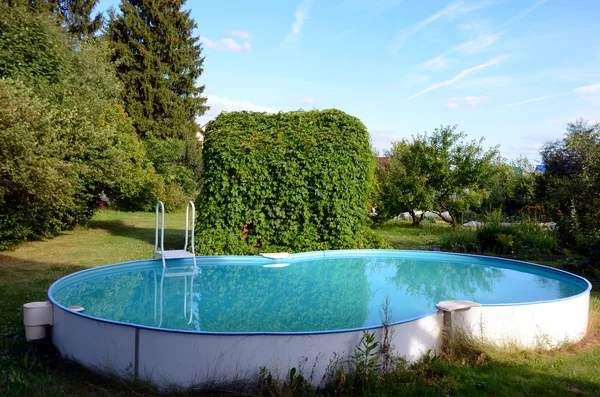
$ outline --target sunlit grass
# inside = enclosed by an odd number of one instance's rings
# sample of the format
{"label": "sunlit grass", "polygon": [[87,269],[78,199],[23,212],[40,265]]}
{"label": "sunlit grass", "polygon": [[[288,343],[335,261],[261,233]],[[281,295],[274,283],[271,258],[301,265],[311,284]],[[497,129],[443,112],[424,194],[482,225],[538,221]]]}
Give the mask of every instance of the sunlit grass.
{"label": "sunlit grass", "polygon": [[451,227],[447,224],[443,223],[436,223],[424,222],[418,227],[413,227],[410,221],[398,220],[400,221],[390,221],[378,226],[374,228],[375,233],[389,241],[395,249],[408,250],[433,250],[434,245],[439,245],[441,237],[450,231]]}
{"label": "sunlit grass", "polygon": [[[51,239],[22,243],[11,250],[0,252],[0,285],[19,283],[27,285],[32,277],[39,276],[49,279],[55,279],[74,270],[127,261],[151,258],[153,252],[155,219],[153,213],[121,213],[116,211],[104,210],[97,213],[87,226],[81,226],[73,230],[65,232]],[[185,213],[166,214],[165,221],[165,249],[183,248],[184,241]]]}
{"label": "sunlit grass", "polygon": [[[112,211],[99,211],[88,226],[69,231],[49,240],[23,243],[11,250],[0,253],[0,395],[78,396],[135,395],[157,395],[156,391],[144,385],[132,386],[99,375],[63,361],[53,354],[41,353],[42,360],[34,365],[23,359],[34,346],[23,342],[21,305],[27,301],[46,300],[46,290],[52,282],[69,273],[85,268],[131,260],[151,258],[154,242],[154,213],[123,213]],[[583,341],[552,351],[536,351],[516,349],[503,350],[464,341],[458,344],[453,356],[417,366],[406,373],[363,394],[375,396],[421,395],[426,396],[452,395],[471,396],[491,395],[498,396],[562,396],[569,395],[600,396],[600,296],[593,290],[590,311],[590,324],[588,334]],[[432,250],[442,235],[450,231],[448,225],[427,223],[415,229],[408,222],[392,222],[376,228],[376,232],[390,241],[395,248]],[[185,213],[166,214],[166,248],[178,248],[183,245]],[[539,263],[552,266],[560,266],[560,261],[547,260]],[[226,392],[186,394],[189,395],[231,395]],[[481,353],[486,353],[481,361]]]}

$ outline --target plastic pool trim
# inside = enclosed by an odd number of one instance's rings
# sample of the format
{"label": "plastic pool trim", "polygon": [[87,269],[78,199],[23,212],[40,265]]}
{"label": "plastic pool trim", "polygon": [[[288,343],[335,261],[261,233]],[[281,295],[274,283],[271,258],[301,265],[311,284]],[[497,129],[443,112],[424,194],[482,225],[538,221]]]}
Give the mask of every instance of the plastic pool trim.
{"label": "plastic pool trim", "polygon": [[[293,254],[285,258],[285,262],[293,262],[299,259],[305,259],[333,257],[354,257],[364,255],[383,257],[395,257],[400,253],[424,254],[428,256],[443,256],[472,257],[504,263],[508,262],[523,267],[536,268],[584,283],[588,287],[578,294],[563,298],[548,300],[507,304],[481,304],[485,307],[520,306],[565,301],[574,299],[589,292],[592,287],[591,283],[582,277],[566,271],[542,265],[510,259],[479,255],[412,250],[364,250],[337,250],[317,251]],[[103,319],[70,310],[55,300],[52,294],[59,284],[71,278],[76,278],[85,273],[131,265],[142,262],[146,263],[156,261],[160,263],[159,259],[146,259],[119,263],[85,269],[65,276],[54,282],[48,290],[48,298],[55,306],[69,313],[85,318],[105,323],[125,326],[140,329],[146,329],[155,331],[188,334],[233,336],[248,335],[303,335],[332,334],[352,332],[382,328],[383,325],[335,330],[291,332],[223,332],[183,330],[162,328]],[[209,260],[219,262],[230,262],[234,260],[241,260],[249,262],[243,266],[257,266],[272,263],[277,260],[256,256],[199,256],[198,266],[202,266],[201,260]],[[436,313],[437,309],[433,308],[433,310],[424,314],[388,324],[389,327],[418,320]],[[211,266],[228,264],[211,263]]]}

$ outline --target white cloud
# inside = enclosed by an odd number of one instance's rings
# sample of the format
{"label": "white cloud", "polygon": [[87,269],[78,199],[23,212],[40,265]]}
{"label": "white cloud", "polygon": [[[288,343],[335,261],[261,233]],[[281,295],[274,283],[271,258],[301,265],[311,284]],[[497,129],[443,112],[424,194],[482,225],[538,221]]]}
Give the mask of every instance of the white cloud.
{"label": "white cloud", "polygon": [[232,36],[247,42],[247,41],[251,40],[252,36],[249,32],[241,30],[229,30],[228,33]]}
{"label": "white cloud", "polygon": [[501,29],[509,26],[515,23],[523,18],[540,6],[549,1],[550,0],[540,0],[519,14],[507,21],[501,25]]}
{"label": "white cloud", "polygon": [[470,74],[479,70],[494,66],[498,64],[510,56],[504,55],[495,58],[483,64],[472,67],[464,70],[452,78],[443,82],[433,85],[423,90],[418,93],[408,97],[405,99],[412,99],[422,95],[430,91],[446,86],[453,84],[463,78]]}
{"label": "white cloud", "polygon": [[419,73],[411,73],[407,74],[404,74],[400,77],[399,82],[403,87],[407,88],[416,86],[424,84],[428,82],[432,78],[428,75]]}
{"label": "white cloud", "polygon": [[552,98],[557,97],[564,94],[554,94],[552,95],[548,95],[540,97],[528,99],[513,103],[501,106],[496,108],[496,110],[503,109],[504,109],[529,103],[536,102]]}
{"label": "white cloud", "polygon": [[530,145],[514,145],[510,146],[510,149],[517,150],[538,150],[543,146],[540,144],[534,144]]}
{"label": "white cloud", "polygon": [[346,20],[344,24],[346,28],[338,30],[337,34],[329,38],[335,41],[339,41],[358,31],[368,27],[371,22],[372,21],[394,8],[405,0],[345,0],[338,6],[341,8],[348,8],[359,11],[361,16],[359,20]]}
{"label": "white cloud", "polygon": [[372,136],[376,136],[381,138],[398,139],[402,139],[402,137],[399,137],[399,133],[397,131],[391,130],[369,130],[370,135]]}
{"label": "white cloud", "polygon": [[307,99],[298,99],[295,101],[298,105],[303,106],[313,107],[316,105],[317,101],[313,99],[309,98],[305,98]]}
{"label": "white cloud", "polygon": [[443,18],[453,19],[478,9],[486,8],[499,2],[496,0],[482,1],[468,3],[463,0],[459,0],[448,5],[434,14],[422,20],[409,28],[403,30],[396,34],[392,48],[393,51],[398,51],[407,40],[411,36],[419,32],[434,22]]}
{"label": "white cloud", "polygon": [[486,96],[466,96],[464,97],[457,97],[445,99],[444,107],[451,110],[457,110],[461,104],[467,106],[474,107],[481,104],[486,102],[489,98]]}
{"label": "white cloud", "polygon": [[386,10],[394,7],[401,3],[404,0],[345,0],[339,5],[346,7],[363,10],[366,9],[374,9],[379,10],[381,9]]}
{"label": "white cloud", "polygon": [[252,50],[251,46],[248,42],[238,43],[235,39],[229,38],[225,38],[218,40],[212,40],[200,35],[200,41],[208,47],[213,49],[220,50],[236,52],[251,52]]}
{"label": "white cloud", "polygon": [[459,1],[450,4],[436,13],[432,15],[421,21],[409,28],[399,32],[396,36],[392,48],[393,51],[398,51],[409,37],[419,32],[432,23],[445,16],[454,14],[458,14],[463,6],[463,1]]}
{"label": "white cloud", "polygon": [[484,33],[490,30],[490,22],[486,20],[480,19],[474,19],[464,23],[458,26],[458,30],[466,32],[474,32],[478,34]]}
{"label": "white cloud", "polygon": [[442,54],[421,64],[421,68],[426,70],[437,71],[443,70],[450,66],[450,64],[456,61],[447,57],[450,55],[457,52],[469,54],[473,54],[481,52],[496,43],[500,39],[504,32],[500,32],[495,34],[484,34],[474,39],[462,43],[454,47]]}
{"label": "white cloud", "polygon": [[466,41],[451,48],[444,53],[420,65],[425,68],[429,63],[433,62],[437,59],[445,58],[450,55],[457,52],[468,54],[473,54],[482,52],[492,46],[499,41],[506,32],[506,28],[520,20],[545,3],[550,0],[540,0],[531,6],[499,26],[501,30],[495,33],[485,32],[483,24],[476,22],[464,24],[459,26],[459,29],[464,30],[472,30],[476,32],[478,36],[473,39]]}
{"label": "white cloud", "polygon": [[462,98],[467,105],[472,106],[476,106],[480,104],[485,103],[489,98],[485,96],[468,96]]}
{"label": "white cloud", "polygon": [[283,43],[288,43],[297,41],[301,34],[304,22],[308,16],[313,0],[302,0],[298,6],[296,10],[294,15],[295,19],[292,25],[291,30],[286,36]]}
{"label": "white cloud", "polygon": [[577,94],[588,95],[600,94],[600,83],[591,85],[587,86],[583,86],[575,89],[572,91]]}
{"label": "white cloud", "polygon": [[223,111],[239,111],[244,110],[258,112],[276,113],[278,111],[269,107],[258,105],[246,100],[235,100],[211,94],[206,95],[207,100],[207,104],[210,108],[203,116],[199,118],[198,123],[202,126],[219,115]]}
{"label": "white cloud", "polygon": [[504,87],[514,83],[516,79],[515,77],[505,76],[497,76],[495,77],[483,77],[475,78],[463,84],[464,87],[485,86],[483,87],[496,86]]}
{"label": "white cloud", "polygon": [[489,98],[485,96],[468,96],[461,99],[468,105],[471,106],[476,106],[480,104],[485,103]]}
{"label": "white cloud", "polygon": [[455,47],[454,50],[464,53],[471,54],[478,53],[486,49],[496,43],[500,39],[503,34],[503,32],[492,34],[485,34],[474,39],[465,42]]}
{"label": "white cloud", "polygon": [[433,71],[439,71],[445,69],[455,62],[455,60],[446,57],[442,55],[425,62],[421,66],[422,69]]}
{"label": "white cloud", "polygon": [[[578,120],[584,118],[582,119],[586,121],[591,125],[595,124],[600,123],[600,118],[595,118],[583,117],[579,114],[575,116],[567,116],[549,119],[541,122],[537,124],[538,128],[547,129],[553,127],[559,127],[564,128],[570,123],[574,123]],[[555,136],[554,138],[559,138],[559,136]]]}

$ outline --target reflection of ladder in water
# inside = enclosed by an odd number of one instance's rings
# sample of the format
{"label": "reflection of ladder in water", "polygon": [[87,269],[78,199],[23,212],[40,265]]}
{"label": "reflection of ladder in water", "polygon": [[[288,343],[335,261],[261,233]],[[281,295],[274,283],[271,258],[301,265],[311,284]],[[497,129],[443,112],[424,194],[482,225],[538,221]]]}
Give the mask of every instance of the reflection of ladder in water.
{"label": "reflection of ladder in water", "polygon": [[[155,293],[154,306],[154,318],[157,322],[157,306],[159,306],[158,327],[161,327],[163,319],[163,300],[164,278],[184,278],[184,300],[183,304],[184,318],[188,320],[188,324],[191,324],[192,320],[193,290],[194,278],[199,272],[196,263],[194,244],[195,214],[195,207],[192,201],[188,201],[186,205],[185,241],[183,250],[164,250],[164,217],[165,211],[163,202],[158,201],[156,205],[155,240],[155,244],[153,258],[161,258],[163,266],[162,271],[159,275],[154,270]],[[166,259],[179,259],[181,258],[193,258],[193,267],[191,271],[184,268],[176,268],[168,269],[166,265]],[[190,244],[191,252],[188,251],[189,223],[189,217],[191,207],[191,242]],[[160,244],[160,251],[158,246],[159,242],[159,215],[161,215]],[[188,306],[188,277],[189,279],[189,309]],[[160,288],[158,280],[160,277]]]}
{"label": "reflection of ladder in water", "polygon": [[[163,320],[163,300],[164,278],[184,278],[184,300],[183,305],[184,319],[188,320],[187,324],[191,324],[192,320],[193,298],[194,294],[193,293],[194,277],[201,272],[200,271],[195,264],[191,271],[173,268],[170,270],[164,267],[159,275],[155,269],[154,274],[154,286],[155,290],[154,299],[154,320],[157,321],[157,306],[159,306],[159,310],[158,323],[157,327],[160,328]],[[188,316],[188,289],[189,291],[189,319]],[[160,288],[158,284],[158,278],[160,278]],[[188,287],[188,276],[189,278],[189,290]]]}
{"label": "reflection of ladder in water", "polygon": [[[192,201],[187,201],[186,207],[185,241],[183,250],[164,250],[164,219],[165,211],[163,201],[158,201],[156,205],[155,239],[155,244],[153,258],[162,258],[163,269],[166,269],[166,259],[193,258],[194,267],[196,267],[196,262],[194,244],[195,214],[195,207]],[[189,219],[189,213],[190,207],[192,212],[191,225],[191,242],[190,244],[191,252],[188,251]],[[158,226],[159,222],[159,209],[161,217],[160,242],[160,250],[158,249],[159,239],[159,230]]]}

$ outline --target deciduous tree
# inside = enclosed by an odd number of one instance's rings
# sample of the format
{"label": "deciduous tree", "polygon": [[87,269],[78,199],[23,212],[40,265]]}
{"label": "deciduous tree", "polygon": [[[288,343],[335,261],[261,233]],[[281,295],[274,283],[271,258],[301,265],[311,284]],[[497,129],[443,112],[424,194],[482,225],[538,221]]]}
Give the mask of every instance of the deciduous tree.
{"label": "deciduous tree", "polygon": [[424,134],[416,137],[415,142],[424,147],[424,168],[429,177],[427,183],[434,197],[434,205],[433,210],[440,218],[454,226],[456,225],[456,216],[459,212],[480,206],[483,200],[488,194],[486,187],[496,170],[493,166],[493,161],[498,155],[497,147],[486,150],[482,147],[483,138],[478,141],[465,141],[466,136],[464,132],[456,132],[456,126],[437,127],[431,135]]}
{"label": "deciduous tree", "polygon": [[415,136],[412,142],[403,141],[394,143],[392,150],[388,154],[388,166],[379,171],[380,179],[379,181],[383,213],[388,216],[406,211],[410,213],[413,219],[413,224],[418,225],[423,217],[416,215],[417,210],[431,210],[451,225],[456,226],[456,213],[480,206],[483,200],[488,194],[486,187],[496,170],[493,166],[493,159],[498,155],[497,147],[485,151],[482,146],[483,140],[466,142],[464,132],[456,132],[456,127],[447,126],[436,129],[431,135],[425,134]]}
{"label": "deciduous tree", "polygon": [[541,150],[542,159],[546,167],[545,173],[540,176],[539,190],[542,194],[546,205],[556,210],[556,215],[563,244],[589,255],[600,256],[600,197],[598,193],[600,189],[600,123],[591,125],[582,119],[567,125],[567,133],[563,139],[546,143]]}
{"label": "deciduous tree", "polygon": [[418,226],[423,219],[426,210],[432,208],[434,195],[427,183],[428,177],[425,168],[425,160],[424,147],[417,142],[411,143],[403,139],[402,141],[392,143],[392,149],[386,152],[387,165],[381,165],[376,169],[379,185],[379,213],[382,218],[387,219],[405,212],[409,213],[412,218],[413,225]]}

